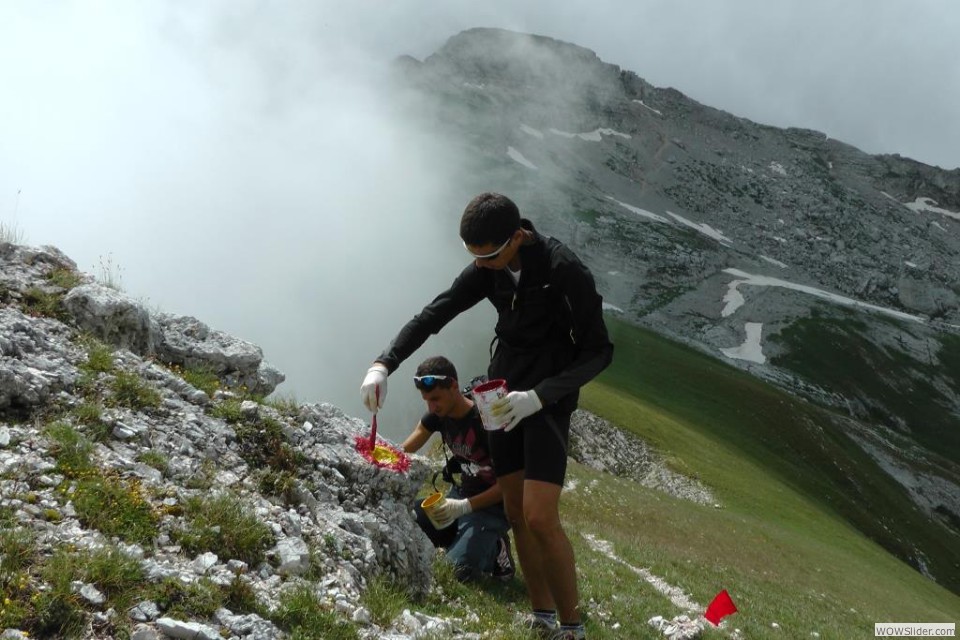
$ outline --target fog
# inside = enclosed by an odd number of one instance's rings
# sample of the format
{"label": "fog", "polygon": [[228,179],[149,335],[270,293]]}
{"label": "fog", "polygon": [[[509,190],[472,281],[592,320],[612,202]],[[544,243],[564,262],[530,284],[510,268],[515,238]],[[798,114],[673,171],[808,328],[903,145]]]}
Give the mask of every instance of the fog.
{"label": "fog", "polygon": [[[26,244],[58,246],[89,273],[112,269],[126,291],[156,309],[188,315],[262,346],[267,359],[289,376],[278,392],[304,401],[329,401],[366,420],[357,390],[365,370],[405,321],[448,284],[467,260],[455,233],[460,211],[472,195],[461,183],[458,158],[438,140],[405,120],[379,97],[390,59],[405,52],[423,59],[459,30],[475,26],[500,26],[575,42],[661,86],[674,86],[697,100],[764,123],[815,128],[872,152],[897,152],[944,167],[960,166],[960,120],[954,116],[960,92],[957,8],[951,2],[785,2],[529,2],[519,6],[506,2],[286,2],[223,1],[213,2],[5,2],[0,12],[0,220],[23,230]],[[430,354],[445,353],[459,365],[464,379],[482,371],[494,314],[483,304],[429,343],[391,378],[383,430],[401,438],[420,412],[419,399],[409,380],[417,361]]]}

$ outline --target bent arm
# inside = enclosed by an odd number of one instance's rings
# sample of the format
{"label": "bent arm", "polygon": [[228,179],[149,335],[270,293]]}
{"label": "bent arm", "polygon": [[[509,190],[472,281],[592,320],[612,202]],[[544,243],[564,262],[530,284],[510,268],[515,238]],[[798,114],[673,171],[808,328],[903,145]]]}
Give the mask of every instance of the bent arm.
{"label": "bent arm", "polygon": [[404,326],[387,348],[375,361],[384,364],[390,373],[396,370],[402,362],[414,352],[432,335],[437,333],[456,316],[472,307],[485,297],[484,276],[475,265],[471,264],[456,278],[449,289],[439,295]]}
{"label": "bent arm", "polygon": [[419,422],[409,436],[404,441],[401,446],[405,453],[414,453],[420,450],[433,434],[425,427],[422,422]]}
{"label": "bent arm", "polygon": [[469,500],[472,510],[475,511],[496,505],[502,502],[503,498],[502,491],[498,483],[494,483],[491,487],[477,495],[470,497]]}
{"label": "bent arm", "polygon": [[544,406],[554,403],[566,395],[577,390],[595,377],[611,363],[613,354],[613,345],[609,338],[602,314],[602,298],[597,291],[592,273],[569,251],[561,263],[557,265],[554,281],[563,293],[563,302],[572,324],[572,332],[577,350],[576,358],[561,372],[540,382],[534,389]]}

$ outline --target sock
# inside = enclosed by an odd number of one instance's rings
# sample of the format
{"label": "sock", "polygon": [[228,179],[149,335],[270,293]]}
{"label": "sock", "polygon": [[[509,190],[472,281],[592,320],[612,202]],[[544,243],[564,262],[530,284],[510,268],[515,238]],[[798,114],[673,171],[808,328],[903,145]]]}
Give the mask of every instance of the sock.
{"label": "sock", "polygon": [[533,614],[536,618],[550,626],[555,626],[557,622],[557,613],[555,610],[533,609]]}
{"label": "sock", "polygon": [[573,631],[576,638],[585,638],[585,628],[582,622],[580,623],[560,623],[560,631]]}

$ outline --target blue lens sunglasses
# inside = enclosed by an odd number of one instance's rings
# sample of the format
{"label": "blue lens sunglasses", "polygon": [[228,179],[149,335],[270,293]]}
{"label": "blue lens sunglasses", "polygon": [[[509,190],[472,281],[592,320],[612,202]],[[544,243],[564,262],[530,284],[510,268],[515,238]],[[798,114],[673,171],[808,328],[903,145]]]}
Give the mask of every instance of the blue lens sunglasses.
{"label": "blue lens sunglasses", "polygon": [[425,391],[431,391],[440,381],[444,381],[450,378],[446,375],[426,375],[422,376],[414,376],[414,382],[417,389]]}

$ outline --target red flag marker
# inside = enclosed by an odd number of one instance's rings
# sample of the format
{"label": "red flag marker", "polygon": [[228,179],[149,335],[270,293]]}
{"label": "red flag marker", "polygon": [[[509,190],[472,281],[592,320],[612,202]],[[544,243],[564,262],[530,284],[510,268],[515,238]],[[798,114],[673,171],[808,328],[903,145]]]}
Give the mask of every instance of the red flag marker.
{"label": "red flag marker", "polygon": [[705,618],[714,625],[718,625],[722,618],[737,612],[738,610],[726,590],[721,590],[715,597],[708,606],[704,615]]}

